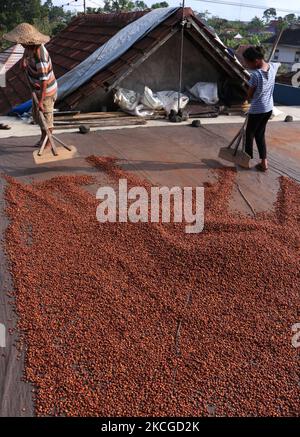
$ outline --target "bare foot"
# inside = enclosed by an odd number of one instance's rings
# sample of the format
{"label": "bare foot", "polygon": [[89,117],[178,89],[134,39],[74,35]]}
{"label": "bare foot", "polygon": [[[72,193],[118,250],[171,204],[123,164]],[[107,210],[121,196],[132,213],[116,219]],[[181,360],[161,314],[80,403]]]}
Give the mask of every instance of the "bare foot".
{"label": "bare foot", "polygon": [[258,171],[265,172],[268,170],[268,166],[265,165],[261,163],[257,164],[255,167]]}

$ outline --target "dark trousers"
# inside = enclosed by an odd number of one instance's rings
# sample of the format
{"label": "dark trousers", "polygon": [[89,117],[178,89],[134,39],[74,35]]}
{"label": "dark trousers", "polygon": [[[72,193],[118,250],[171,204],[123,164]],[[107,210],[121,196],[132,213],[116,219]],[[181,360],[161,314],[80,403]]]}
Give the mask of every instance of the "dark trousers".
{"label": "dark trousers", "polygon": [[248,155],[253,159],[253,142],[255,137],[260,159],[266,159],[267,155],[265,136],[265,132],[267,123],[270,118],[272,111],[268,112],[259,114],[248,114],[248,120],[246,130],[246,139],[245,150]]}

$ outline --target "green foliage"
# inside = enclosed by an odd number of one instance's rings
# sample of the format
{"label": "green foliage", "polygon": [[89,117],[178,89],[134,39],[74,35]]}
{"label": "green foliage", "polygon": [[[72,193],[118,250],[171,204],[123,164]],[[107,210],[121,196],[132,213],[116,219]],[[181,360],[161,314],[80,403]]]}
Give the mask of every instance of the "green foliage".
{"label": "green foliage", "polygon": [[254,29],[260,31],[258,30],[263,30],[265,25],[263,21],[263,20],[256,16],[249,22],[248,26],[247,24],[247,29],[250,30]]}
{"label": "green foliage", "polygon": [[197,13],[200,19],[205,20],[203,21],[207,21],[208,20],[210,15],[211,15],[209,11],[207,10]]}
{"label": "green foliage", "polygon": [[[69,11],[66,11],[61,7],[53,5],[52,0],[47,0],[43,5],[41,0],[0,0],[0,36],[22,22],[27,22],[36,26],[43,33],[51,35],[57,33],[58,29],[62,30],[71,19],[73,14]],[[4,49],[9,43],[2,41]]]}
{"label": "green foliage", "polygon": [[150,9],[155,9],[159,8],[168,7],[169,5],[168,3],[164,1],[159,3],[154,3],[150,8],[144,1],[140,0],[133,1],[125,0],[104,0],[104,6],[102,10],[98,10],[98,12],[104,11],[105,12],[109,12],[132,11],[138,11]]}
{"label": "green foliage", "polygon": [[160,8],[169,7],[169,4],[166,2],[165,1],[161,2],[152,4],[151,9],[156,9]]}
{"label": "green foliage", "polygon": [[[3,49],[11,44],[1,39],[1,36],[22,22],[27,22],[34,25],[42,32],[49,35],[55,35],[62,30],[67,25],[74,15],[69,9],[65,11],[63,7],[54,5],[52,0],[47,0],[42,4],[42,0],[0,0],[0,48]],[[116,12],[127,11],[135,11],[160,8],[169,6],[167,2],[154,3],[150,8],[143,0],[104,0],[104,6],[99,8],[87,7],[86,13]]]}
{"label": "green foliage", "polygon": [[151,9],[155,9],[159,8],[168,7],[169,5],[166,1],[162,2],[153,4],[150,8],[143,0],[129,1],[131,0],[104,0],[104,4],[103,8],[94,8],[88,7],[86,11],[88,13],[98,13],[105,12],[110,13],[117,12],[140,11]]}
{"label": "green foliage", "polygon": [[147,5],[144,1],[138,0],[139,1],[135,1],[135,5],[134,9],[138,11],[140,11],[144,10],[149,9]]}
{"label": "green foliage", "polygon": [[263,17],[266,23],[269,23],[271,20],[276,18],[277,14],[277,12],[275,8],[269,8],[265,10],[263,14]]}
{"label": "green foliage", "polygon": [[134,8],[134,2],[133,2],[129,0],[104,0],[104,4],[103,11],[108,12],[132,11]]}

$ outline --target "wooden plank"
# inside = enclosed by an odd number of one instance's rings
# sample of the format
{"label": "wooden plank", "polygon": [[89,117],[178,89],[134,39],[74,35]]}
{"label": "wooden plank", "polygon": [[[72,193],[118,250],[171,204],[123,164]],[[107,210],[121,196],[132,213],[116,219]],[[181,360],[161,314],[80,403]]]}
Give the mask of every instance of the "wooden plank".
{"label": "wooden plank", "polygon": [[127,117],[104,119],[99,119],[83,120],[55,121],[54,124],[55,126],[64,125],[83,125],[104,124],[104,125],[108,123],[109,122],[121,123],[127,121],[131,121],[144,119],[144,117],[131,116],[127,116]]}
{"label": "wooden plank", "polygon": [[129,115],[124,112],[118,111],[114,112],[95,112],[78,114],[71,117],[69,116],[60,116],[62,117],[57,116],[56,115],[55,120],[61,121],[82,120],[97,119],[116,118],[120,118],[128,116]]}
{"label": "wooden plank", "polygon": [[80,111],[79,110],[73,111],[54,111],[53,114],[55,117],[66,116],[70,117],[76,115],[80,113]]}
{"label": "wooden plank", "polygon": [[[129,120],[108,120],[102,123],[96,123],[88,126],[91,127],[109,127],[120,126],[139,125],[144,125],[148,123],[145,119],[141,119],[137,120],[135,119],[131,120],[127,119]],[[54,129],[54,130],[67,129],[74,129],[79,128],[80,124],[80,123],[76,124],[56,125],[55,124]]]}

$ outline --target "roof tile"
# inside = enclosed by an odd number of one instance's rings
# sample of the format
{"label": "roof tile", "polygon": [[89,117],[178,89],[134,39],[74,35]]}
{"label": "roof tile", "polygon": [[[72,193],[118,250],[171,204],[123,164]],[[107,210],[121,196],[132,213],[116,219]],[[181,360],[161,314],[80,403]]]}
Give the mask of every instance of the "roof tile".
{"label": "roof tile", "polygon": [[[54,71],[58,78],[73,68],[89,56],[99,47],[106,42],[122,28],[128,24],[144,15],[148,11],[139,11],[139,12],[107,14],[96,14],[78,15],[66,28],[53,38],[46,46],[52,58]],[[125,53],[104,70],[99,72],[88,82],[64,99],[60,106],[74,108],[83,96],[87,96],[93,93],[95,89],[101,86],[105,88],[112,85],[117,78],[127,67],[130,63],[136,61],[170,33],[172,29],[179,26],[182,18],[182,10],[180,9],[173,14],[146,36],[138,41]],[[0,113],[5,113],[14,105],[26,101],[31,95],[26,85],[24,74],[17,63],[7,74],[8,87],[0,89]],[[214,39],[213,43],[223,51],[221,58],[228,57],[223,45],[216,40],[212,34],[201,21],[197,20],[190,8],[185,8],[184,15],[193,19],[207,34],[210,39]],[[236,64],[235,69],[237,75],[245,76],[244,69]]]}

